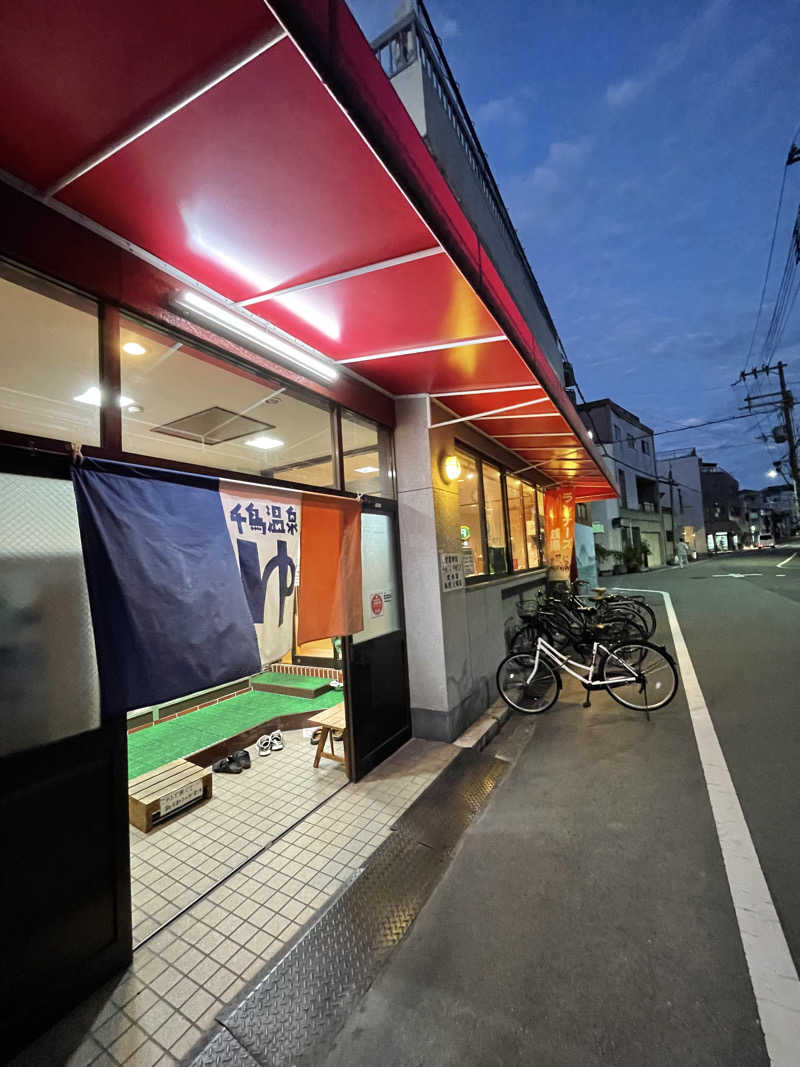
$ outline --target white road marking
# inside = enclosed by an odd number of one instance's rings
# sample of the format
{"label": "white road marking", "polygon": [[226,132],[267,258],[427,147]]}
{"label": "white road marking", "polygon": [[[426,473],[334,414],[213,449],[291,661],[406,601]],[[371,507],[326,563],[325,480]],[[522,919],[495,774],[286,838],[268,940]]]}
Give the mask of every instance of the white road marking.
{"label": "white road marking", "polygon": [[763,576],[763,572],[749,572],[745,573],[731,572],[721,574],[716,574],[712,577],[719,578],[729,577],[738,579],[751,576]]}
{"label": "white road marking", "polygon": [[669,594],[666,590],[638,590],[662,594],[672,635],[723,858],[738,925],[770,1062],[775,1067],[797,1067],[800,1044],[800,982],[734,786]]}
{"label": "white road marking", "polygon": [[791,556],[777,565],[777,566],[781,568],[786,566],[793,559],[794,559],[797,554],[795,551]]}

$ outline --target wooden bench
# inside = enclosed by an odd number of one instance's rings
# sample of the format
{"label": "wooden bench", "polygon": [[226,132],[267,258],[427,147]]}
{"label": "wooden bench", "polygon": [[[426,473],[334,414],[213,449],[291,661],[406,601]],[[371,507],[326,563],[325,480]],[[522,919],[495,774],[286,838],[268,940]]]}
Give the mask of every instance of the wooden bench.
{"label": "wooden bench", "polygon": [[[320,728],[320,734],[313,765],[318,768],[321,758],[330,759],[344,764],[347,777],[350,778],[350,773],[347,743],[347,732],[345,709],[344,703],[340,703],[326,710],[314,714],[307,720],[308,725]],[[341,731],[344,751],[344,756],[337,754],[334,749],[333,731]],[[330,753],[324,750],[325,743],[330,735]]]}
{"label": "wooden bench", "polygon": [[200,767],[183,759],[179,759],[129,781],[129,822],[146,834],[166,818],[212,796],[212,775],[210,767]]}

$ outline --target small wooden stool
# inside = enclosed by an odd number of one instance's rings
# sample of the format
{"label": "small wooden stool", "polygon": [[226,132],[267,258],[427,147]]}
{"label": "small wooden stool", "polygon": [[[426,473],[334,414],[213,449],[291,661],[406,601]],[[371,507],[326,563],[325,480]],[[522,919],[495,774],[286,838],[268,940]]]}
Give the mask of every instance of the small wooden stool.
{"label": "small wooden stool", "polygon": [[[344,763],[347,777],[350,777],[347,742],[345,706],[343,702],[328,709],[315,714],[307,720],[309,726],[320,727],[320,736],[317,746],[314,761],[314,768],[318,767],[321,757]],[[333,731],[341,731],[343,736],[344,756],[338,755],[334,750]],[[330,752],[323,751],[328,736],[330,736]]]}
{"label": "small wooden stool", "polygon": [[199,767],[184,759],[179,759],[129,781],[129,822],[145,833],[149,833],[158,822],[201,801],[211,797],[213,790],[211,768]]}

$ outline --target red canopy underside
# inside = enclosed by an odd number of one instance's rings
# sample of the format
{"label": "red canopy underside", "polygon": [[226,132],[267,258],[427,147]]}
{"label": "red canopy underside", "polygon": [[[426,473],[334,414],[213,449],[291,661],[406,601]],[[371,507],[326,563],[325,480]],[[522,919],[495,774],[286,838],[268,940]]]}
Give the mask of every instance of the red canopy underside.
{"label": "red canopy underside", "polygon": [[[305,57],[314,50],[296,36],[282,39],[56,193],[54,198],[234,302],[427,250],[439,253],[250,305],[250,310],[337,361],[352,360],[351,369],[394,395],[500,389],[504,391],[439,398],[457,417],[475,415],[475,425],[558,483],[573,485],[578,500],[606,497],[614,493],[578,420],[528,329],[529,351],[511,343],[477,287],[468,282],[423,218],[425,205],[412,204]],[[227,0],[223,3],[142,0],[138,5],[108,5],[96,0],[30,0],[7,10],[0,47],[0,94],[15,104],[0,115],[0,167],[42,193],[74,169],[225,71],[272,39],[280,25],[261,0]],[[485,264],[483,276],[509,308],[509,322],[522,320],[446,186],[404,112],[396,112],[399,144],[422,160],[435,210],[448,213],[452,229]],[[384,110],[400,105],[343,4],[305,0],[305,22],[326,34],[334,7],[343,57],[363,69],[366,88],[380,94]],[[480,418],[485,411],[525,404],[499,418]]]}

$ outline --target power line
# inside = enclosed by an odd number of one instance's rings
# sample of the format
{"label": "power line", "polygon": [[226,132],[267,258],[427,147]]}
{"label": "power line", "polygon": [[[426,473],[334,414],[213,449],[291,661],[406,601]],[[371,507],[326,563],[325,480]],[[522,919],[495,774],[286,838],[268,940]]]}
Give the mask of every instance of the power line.
{"label": "power line", "polygon": [[796,141],[800,130],[800,125],[793,134],[792,140],[783,169],[778,201],[766,268],[757,314],[745,362],[745,369],[748,369],[753,350],[763,308],[777,234],[785,187],[788,168],[800,159],[800,155],[797,151]]}

